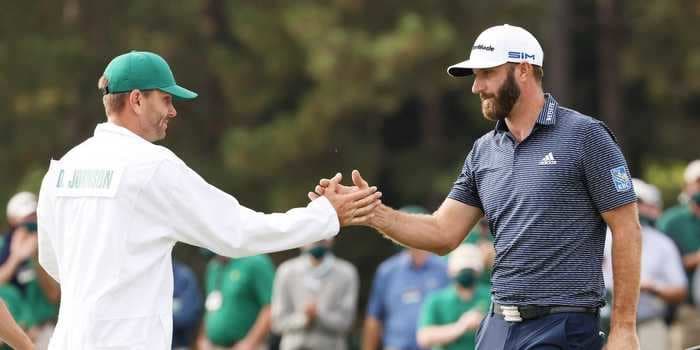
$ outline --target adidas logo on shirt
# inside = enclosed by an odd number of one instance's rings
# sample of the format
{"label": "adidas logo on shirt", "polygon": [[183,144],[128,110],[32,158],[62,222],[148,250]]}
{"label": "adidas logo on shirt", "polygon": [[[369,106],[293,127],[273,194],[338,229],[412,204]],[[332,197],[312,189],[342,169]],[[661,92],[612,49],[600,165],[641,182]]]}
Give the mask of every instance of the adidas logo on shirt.
{"label": "adidas logo on shirt", "polygon": [[539,165],[553,165],[557,164],[557,162],[553,156],[552,152],[549,152],[539,163]]}

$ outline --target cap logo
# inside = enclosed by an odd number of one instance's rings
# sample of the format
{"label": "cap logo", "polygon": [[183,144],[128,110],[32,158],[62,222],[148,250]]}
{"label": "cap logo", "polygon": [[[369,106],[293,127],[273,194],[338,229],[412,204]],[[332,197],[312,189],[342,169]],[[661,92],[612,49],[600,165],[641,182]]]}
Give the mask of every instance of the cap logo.
{"label": "cap logo", "polygon": [[530,59],[535,60],[535,54],[531,55],[527,53],[523,52],[511,51],[508,52],[508,57],[511,59]]}
{"label": "cap logo", "polygon": [[473,50],[481,50],[490,51],[494,51],[494,47],[490,45],[489,46],[485,46],[481,44],[473,46]]}

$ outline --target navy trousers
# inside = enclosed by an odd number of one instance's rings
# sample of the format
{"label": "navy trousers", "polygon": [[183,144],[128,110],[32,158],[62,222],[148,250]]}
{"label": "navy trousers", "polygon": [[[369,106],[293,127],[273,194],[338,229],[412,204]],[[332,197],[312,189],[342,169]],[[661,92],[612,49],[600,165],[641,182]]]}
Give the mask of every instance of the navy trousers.
{"label": "navy trousers", "polygon": [[605,342],[599,331],[599,318],[596,314],[578,313],[557,313],[536,319],[519,322],[506,322],[502,316],[491,312],[484,319],[477,333],[477,350],[551,350],[572,349],[601,350]]}

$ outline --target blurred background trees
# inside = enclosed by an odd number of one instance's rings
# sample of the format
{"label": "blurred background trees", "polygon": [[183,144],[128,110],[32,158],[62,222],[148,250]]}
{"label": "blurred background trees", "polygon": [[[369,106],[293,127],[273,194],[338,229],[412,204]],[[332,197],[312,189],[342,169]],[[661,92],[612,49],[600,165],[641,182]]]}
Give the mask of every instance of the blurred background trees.
{"label": "blurred background trees", "polygon": [[[279,211],[306,204],[306,193],[320,178],[357,168],[384,192],[384,201],[390,205],[421,204],[434,211],[449,190],[473,141],[494,126],[481,117],[477,98],[470,93],[472,79],[452,79],[445,73],[446,67],[465,58],[476,36],[488,26],[505,23],[524,26],[540,40],[545,52],[545,90],[554,93],[563,104],[606,121],[620,138],[634,176],[643,177],[662,188],[667,205],[674,204],[684,164],[700,155],[700,36],[700,3],[688,0],[653,0],[641,2],[615,0],[577,1],[492,0],[488,1],[369,0],[285,1],[163,0],[141,1],[34,0],[5,2],[0,17],[0,128],[5,131],[0,141],[0,199],[22,189],[36,190],[51,158],[60,158],[66,151],[92,134],[95,124],[106,120],[96,84],[110,58],[130,50],[157,51],[169,61],[179,83],[201,94],[193,103],[177,103],[178,115],[164,143],[211,183],[235,195],[244,205],[263,211]],[[338,253],[359,265],[364,291],[378,262],[394,250],[392,244],[366,229],[348,229],[339,237]],[[184,260],[197,261],[195,250],[181,246],[177,252]],[[278,261],[294,252],[277,254]]]}

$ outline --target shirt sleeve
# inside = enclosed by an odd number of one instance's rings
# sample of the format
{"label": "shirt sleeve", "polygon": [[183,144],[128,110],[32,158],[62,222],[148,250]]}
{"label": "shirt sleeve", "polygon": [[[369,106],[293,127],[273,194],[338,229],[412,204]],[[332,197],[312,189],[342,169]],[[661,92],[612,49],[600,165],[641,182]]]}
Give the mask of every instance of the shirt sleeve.
{"label": "shirt sleeve", "polygon": [[38,240],[38,257],[39,263],[46,272],[56,281],[60,283],[59,268],[55,249],[52,242],[50,230],[53,228],[53,217],[49,214],[53,212],[50,189],[52,180],[52,170],[54,162],[52,162],[48,172],[42,181],[41,189],[39,193],[37,210]]}
{"label": "shirt sleeve", "polygon": [[377,271],[373,280],[368,303],[367,310],[367,315],[383,322],[385,317],[386,306],[384,302],[384,298],[388,281],[387,282],[388,275],[385,269],[386,265],[380,265],[380,267]]}
{"label": "shirt sleeve", "polygon": [[475,145],[467,156],[462,169],[455,182],[448,196],[450,198],[471,206],[477,207],[483,211],[483,206],[477,190],[474,171],[475,167],[474,160],[474,155],[476,147],[476,142]]}
{"label": "shirt sleeve", "polygon": [[267,214],[254,211],[242,205],[232,196],[209,184],[181,161],[165,160],[158,167],[152,179],[147,185],[140,199],[142,208],[146,215],[161,219],[163,225],[170,228],[168,235],[175,240],[206,248],[220,255],[232,257],[241,257],[291,249],[332,237],[339,232],[339,222],[334,208],[326,198],[322,197],[309,203],[306,207],[292,209],[284,213]]}
{"label": "shirt sleeve", "polygon": [[625,159],[610,130],[602,122],[598,121],[590,124],[585,131],[583,149],[583,158],[582,162],[585,184],[597,210],[602,213],[636,201],[636,196],[633,189],[630,174]]}

